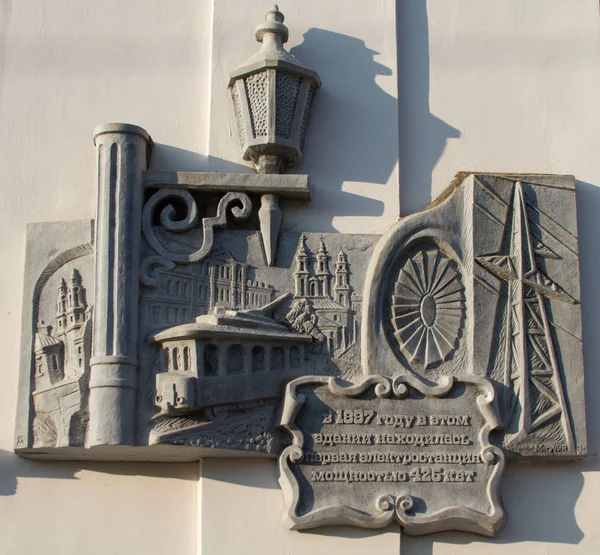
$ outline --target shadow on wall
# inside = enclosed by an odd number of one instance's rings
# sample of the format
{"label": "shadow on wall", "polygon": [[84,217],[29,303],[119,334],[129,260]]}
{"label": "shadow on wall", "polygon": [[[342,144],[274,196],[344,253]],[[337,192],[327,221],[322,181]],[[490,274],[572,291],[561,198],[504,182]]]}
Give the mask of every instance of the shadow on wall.
{"label": "shadow on wall", "polygon": [[[232,459],[226,460],[206,459],[203,464],[203,476],[206,480],[233,484],[246,488],[269,489],[275,490],[279,488],[277,481],[277,462],[253,459]],[[350,526],[330,526],[312,529],[299,532],[292,531],[291,534],[296,534],[350,538],[359,540],[376,536],[386,532],[394,531],[400,533],[397,524],[393,524],[384,530],[368,529]],[[279,500],[283,513],[283,494],[280,494]],[[208,493],[207,500],[213,499],[213,494]],[[265,518],[273,518],[270,512]],[[276,524],[283,527],[282,522]],[[274,507],[270,504],[269,511]]]}
{"label": "shadow on wall", "polygon": [[[379,53],[368,48],[361,39],[312,27],[304,34],[302,43],[290,50],[299,60],[322,76],[323,84],[316,97],[311,117],[304,155],[306,162],[295,171],[310,174],[313,196],[310,210],[318,223],[316,231],[330,232],[337,230],[333,225],[333,217],[375,217],[384,214],[384,202],[370,197],[342,190],[345,182],[367,183],[374,187],[373,196],[396,198],[398,183],[387,184],[398,160],[398,139],[397,134],[398,100],[377,85],[376,76],[392,76],[392,70],[374,60]],[[152,171],[207,171],[215,167],[227,172],[255,173],[248,165],[206,156],[156,142],[153,156]],[[299,221],[286,226],[292,228],[303,223]],[[393,196],[386,191],[388,187],[394,187]]]}
{"label": "shadow on wall", "polygon": [[588,454],[581,462],[535,464],[527,465],[509,464],[502,487],[503,502],[508,516],[507,522],[496,538],[482,540],[472,535],[457,533],[440,534],[429,537],[404,537],[402,544],[403,555],[433,555],[435,542],[459,545],[481,541],[499,544],[510,544],[521,541],[552,543],[573,545],[581,542],[584,535],[576,520],[575,507],[584,485],[584,472],[600,472],[600,406],[594,402],[594,393],[600,391],[600,375],[596,370],[600,354],[600,344],[597,340],[597,331],[600,327],[600,264],[597,260],[598,216],[600,212],[600,187],[584,182],[576,181],[577,193],[582,310],[584,342],[584,362],[588,448]]}
{"label": "shadow on wall", "polygon": [[222,166],[226,165],[226,171],[238,173],[255,173],[248,165],[223,160],[215,157],[169,145],[162,143],[155,143],[152,155],[151,171],[158,171],[200,172],[209,172],[211,167],[216,166]]}
{"label": "shadow on wall", "polygon": [[151,168],[152,171],[171,171],[194,172],[207,172],[208,158],[203,154],[183,149],[162,143],[154,143],[154,148],[152,153]]}
{"label": "shadow on wall", "polygon": [[46,480],[51,479],[68,480],[79,479],[78,473],[83,471],[126,476],[139,476],[160,478],[183,479],[198,482],[198,463],[173,463],[169,464],[159,463],[107,462],[77,462],[55,461],[35,461],[22,458],[9,451],[0,449],[0,496],[9,496],[17,493],[20,479],[40,478]]}
{"label": "shadow on wall", "polygon": [[405,216],[424,208],[432,201],[432,173],[444,150],[448,139],[455,139],[461,136],[461,132],[430,113],[429,102],[429,40],[427,10],[426,2],[407,2],[403,0],[396,0],[397,51],[398,69],[398,118],[399,140],[400,196],[401,215]]}
{"label": "shadow on wall", "polygon": [[586,411],[588,446],[588,455],[584,461],[585,470],[600,471],[600,406],[595,400],[600,388],[600,374],[597,370],[600,357],[600,343],[597,338],[600,327],[600,265],[598,258],[598,214],[600,214],[600,186],[576,180],[577,201],[581,290],[584,355],[584,373],[586,397]]}
{"label": "shadow on wall", "polygon": [[[576,501],[583,487],[582,470],[599,470],[598,458],[589,457],[584,463],[540,464],[509,464],[503,484],[504,505],[508,515],[508,522],[495,538],[483,538],[479,535],[456,532],[440,533],[422,537],[402,536],[402,555],[433,555],[435,543],[462,545],[472,543],[514,544],[523,541],[569,544],[577,544],[582,540],[583,534],[576,521],[574,511]],[[221,461],[215,459],[205,461],[203,475],[209,480],[235,484],[244,488],[277,489],[277,471],[275,461],[233,459]],[[362,537],[373,536],[397,528],[395,524],[384,530],[364,530],[351,527],[325,527],[301,532],[307,534],[347,537]]]}
{"label": "shadow on wall", "polygon": [[[303,36],[305,41],[290,50],[301,62],[319,73],[324,83],[316,97],[310,122],[304,155],[306,162],[299,170],[309,173],[313,187],[313,209],[318,212],[320,207],[327,215],[327,219],[321,222],[319,231],[336,231],[332,224],[333,216],[380,216],[384,209],[383,202],[367,197],[342,190],[344,182],[365,182],[381,188],[388,187],[388,180],[397,162],[397,138],[396,134],[397,100],[378,86],[375,79],[379,75],[390,76],[393,70],[373,60],[379,53],[368,48],[363,41],[357,38],[317,28],[311,28]],[[376,191],[374,196],[384,196],[383,191]]]}
{"label": "shadow on wall", "polygon": [[[502,485],[502,494],[504,507],[507,514],[507,522],[494,538],[483,538],[477,535],[458,532],[448,532],[419,537],[403,536],[402,545],[402,555],[433,555],[437,550],[433,544],[443,544],[451,546],[481,543],[483,551],[486,544],[498,544],[515,545],[519,542],[535,542],[577,545],[584,536],[576,521],[574,510],[576,501],[583,487],[584,478],[577,463],[557,464],[550,463],[526,464],[509,463],[506,469]],[[516,553],[522,553],[518,548],[513,547]],[[449,548],[450,552],[460,551]]]}

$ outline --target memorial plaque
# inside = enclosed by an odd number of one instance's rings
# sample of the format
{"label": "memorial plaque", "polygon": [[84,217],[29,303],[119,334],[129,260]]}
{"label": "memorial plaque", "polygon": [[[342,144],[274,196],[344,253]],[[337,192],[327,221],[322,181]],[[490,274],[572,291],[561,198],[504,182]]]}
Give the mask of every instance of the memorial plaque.
{"label": "memorial plaque", "polygon": [[326,525],[341,524],[380,529],[396,519],[408,534],[421,534],[453,529],[492,535],[503,525],[505,516],[500,502],[498,488],[504,464],[504,452],[489,443],[489,435],[499,424],[494,405],[494,391],[491,383],[483,378],[470,375],[442,378],[437,385],[429,386],[414,376],[402,375],[392,380],[381,376],[371,376],[359,383],[350,385],[334,378],[308,376],[294,380],[287,387],[281,425],[292,435],[293,443],[283,451],[280,460],[280,481],[286,500],[284,523],[289,529],[306,529]]}
{"label": "memorial plaque", "polygon": [[289,35],[282,14],[275,5],[254,32],[262,48],[231,75],[229,86],[243,158],[256,168],[257,174],[160,171],[152,167],[153,140],[143,128],[123,123],[102,124],[94,129],[98,192],[96,221],[44,223],[29,227],[24,281],[20,386],[14,449],[19,455],[38,459],[171,461],[247,455],[280,456],[280,481],[286,500],[285,525],[298,530],[333,524],[380,528],[397,521],[410,535],[457,529],[493,536],[506,519],[498,495],[504,460],[570,460],[587,454],[575,178],[567,175],[461,172],[428,208],[390,224],[384,235],[324,233],[282,225],[289,201],[308,203],[319,185],[300,173],[281,173],[301,163],[310,114],[321,80],[283,47]]}

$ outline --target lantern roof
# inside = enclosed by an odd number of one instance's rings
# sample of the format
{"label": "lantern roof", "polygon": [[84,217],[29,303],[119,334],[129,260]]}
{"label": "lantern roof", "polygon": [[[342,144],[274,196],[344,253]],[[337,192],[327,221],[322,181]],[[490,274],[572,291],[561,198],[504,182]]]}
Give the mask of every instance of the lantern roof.
{"label": "lantern roof", "polygon": [[283,24],[284,16],[279,10],[278,6],[274,5],[265,15],[265,22],[258,25],[255,31],[255,37],[257,41],[262,43],[261,49],[241,66],[230,74],[229,87],[233,85],[236,80],[267,69],[278,69],[311,78],[317,87],[321,87],[321,81],[317,73],[309,69],[298,61],[294,55],[284,49],[283,44],[287,42],[289,35],[288,28]]}

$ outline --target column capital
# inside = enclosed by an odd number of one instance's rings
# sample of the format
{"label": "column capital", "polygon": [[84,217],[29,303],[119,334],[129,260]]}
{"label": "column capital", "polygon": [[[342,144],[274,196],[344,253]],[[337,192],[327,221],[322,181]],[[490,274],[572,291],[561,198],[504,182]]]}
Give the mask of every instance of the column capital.
{"label": "column capital", "polygon": [[152,139],[147,131],[141,127],[132,124],[124,123],[106,123],[95,126],[93,136],[95,146],[97,143],[97,138],[102,135],[109,134],[133,134],[142,137],[149,145],[153,145]]}

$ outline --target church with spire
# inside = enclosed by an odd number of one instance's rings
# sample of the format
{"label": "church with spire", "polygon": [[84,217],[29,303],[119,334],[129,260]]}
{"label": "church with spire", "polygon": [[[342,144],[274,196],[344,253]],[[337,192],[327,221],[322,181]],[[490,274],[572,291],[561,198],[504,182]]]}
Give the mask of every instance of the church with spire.
{"label": "church with spire", "polygon": [[294,284],[295,282],[294,300],[296,304],[301,303],[316,317],[315,325],[324,337],[327,351],[334,356],[342,356],[359,338],[358,323],[352,300],[352,288],[350,284],[350,269],[346,254],[343,249],[338,252],[333,273],[330,268],[330,257],[323,236],[320,237],[317,253],[313,257],[306,243],[307,237],[301,234],[295,256]]}
{"label": "church with spire", "polygon": [[43,445],[36,439],[36,446],[64,446],[82,443],[87,419],[87,403],[89,368],[89,363],[91,356],[91,308],[86,301],[86,290],[82,282],[82,275],[74,268],[68,281],[62,277],[57,289],[55,323],[55,334],[52,326],[40,320],[34,342],[35,364],[35,389],[33,393],[33,399],[36,411],[34,429],[44,429],[45,433],[36,434],[36,438],[46,438]]}

